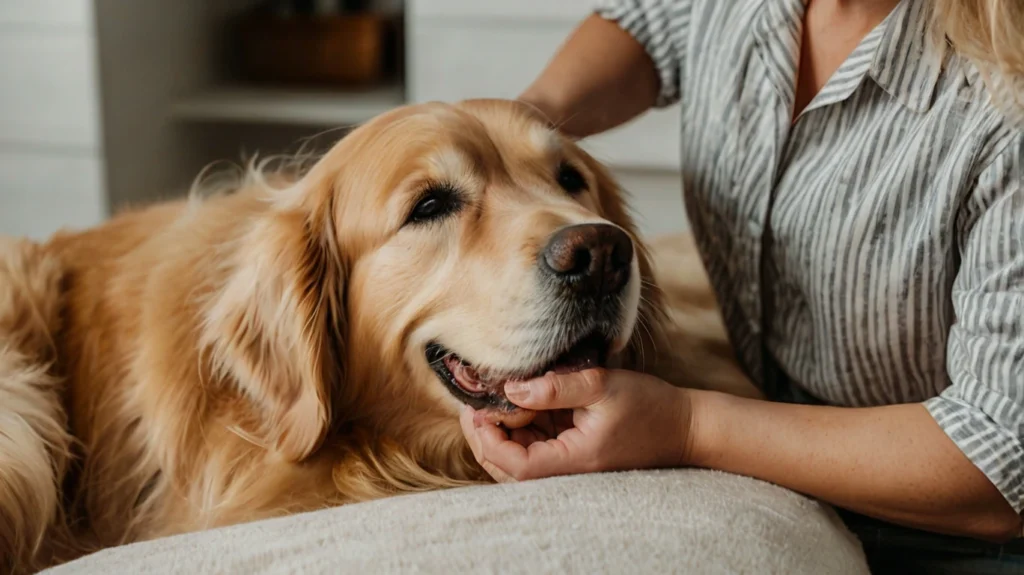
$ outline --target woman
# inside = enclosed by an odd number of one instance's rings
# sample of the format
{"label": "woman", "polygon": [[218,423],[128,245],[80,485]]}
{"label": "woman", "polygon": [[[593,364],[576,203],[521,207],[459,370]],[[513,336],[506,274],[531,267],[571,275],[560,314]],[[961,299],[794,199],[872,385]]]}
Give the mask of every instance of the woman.
{"label": "woman", "polygon": [[675,388],[637,373],[597,371],[547,376],[506,389],[509,398],[527,409],[573,409],[573,426],[550,438],[536,429],[509,435],[464,413],[463,428],[479,461],[499,481],[588,471],[667,466],[700,466],[761,478],[863,514],[918,529],[999,541],[1020,537],[1024,499],[1024,90],[1024,2],[1005,0],[617,0],[585,20],[523,97],[571,135],[583,137],[617,126],[650,108],[682,102],[682,161],[687,211],[741,365],[776,403]]}

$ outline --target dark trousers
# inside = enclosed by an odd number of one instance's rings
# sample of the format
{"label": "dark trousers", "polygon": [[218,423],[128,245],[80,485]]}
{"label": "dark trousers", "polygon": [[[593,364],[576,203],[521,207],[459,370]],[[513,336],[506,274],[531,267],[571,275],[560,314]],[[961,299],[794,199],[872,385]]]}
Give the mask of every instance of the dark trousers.
{"label": "dark trousers", "polygon": [[840,514],[847,526],[861,541],[873,575],[915,575],[919,574],[936,575],[1024,575],[1024,540],[1019,539],[1006,544],[995,544],[962,537],[945,536],[898,526],[840,509]]}
{"label": "dark trousers", "polygon": [[[873,575],[1024,575],[1024,539],[1019,539],[1007,544],[994,544],[967,538],[945,536],[895,525],[844,510],[838,512],[850,530],[860,539]],[[825,404],[782,376],[778,382],[773,399],[781,402],[820,405]]]}

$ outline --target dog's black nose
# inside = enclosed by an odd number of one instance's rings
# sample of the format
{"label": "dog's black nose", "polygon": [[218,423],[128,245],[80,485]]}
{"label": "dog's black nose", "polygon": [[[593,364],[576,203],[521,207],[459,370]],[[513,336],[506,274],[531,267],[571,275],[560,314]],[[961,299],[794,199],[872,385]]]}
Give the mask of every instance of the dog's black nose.
{"label": "dog's black nose", "polygon": [[606,224],[582,224],[562,228],[552,236],[545,247],[541,261],[542,267],[564,284],[581,295],[596,297],[618,294],[629,280],[633,253],[633,242],[621,228]]}

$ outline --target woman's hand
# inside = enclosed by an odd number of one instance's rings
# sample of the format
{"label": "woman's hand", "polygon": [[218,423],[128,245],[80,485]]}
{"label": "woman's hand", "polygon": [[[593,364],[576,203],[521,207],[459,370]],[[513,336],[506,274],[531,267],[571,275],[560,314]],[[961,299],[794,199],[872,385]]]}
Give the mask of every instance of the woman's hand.
{"label": "woman's hand", "polygon": [[689,450],[691,414],[689,394],[654,377],[632,372],[593,369],[569,374],[549,374],[530,381],[509,383],[505,389],[508,399],[521,407],[541,412],[530,426],[508,432],[483,418],[467,407],[461,417],[462,428],[477,460],[494,479],[501,482],[587,472],[659,467],[674,467],[686,464]]}
{"label": "woman's hand", "polygon": [[506,386],[506,395],[519,406],[540,411],[531,426],[507,432],[486,420],[486,413],[466,409],[461,418],[462,428],[479,463],[499,482],[594,471],[685,466],[704,467],[758,478],[866,515],[926,530],[997,540],[1020,536],[1022,518],[995,487],[962,453],[920,403],[868,408],[850,408],[781,404],[706,391],[675,388],[656,378],[626,371],[589,370],[573,374],[549,375],[522,384]]}

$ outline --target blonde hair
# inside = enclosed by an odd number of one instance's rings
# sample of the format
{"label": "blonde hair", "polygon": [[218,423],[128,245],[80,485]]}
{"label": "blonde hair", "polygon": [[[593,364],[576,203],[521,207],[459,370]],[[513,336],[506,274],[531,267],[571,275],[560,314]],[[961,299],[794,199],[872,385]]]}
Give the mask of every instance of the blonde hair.
{"label": "blonde hair", "polygon": [[935,0],[935,15],[939,30],[956,51],[973,62],[981,72],[995,104],[1008,115],[1011,120],[1024,125],[1024,0]]}

